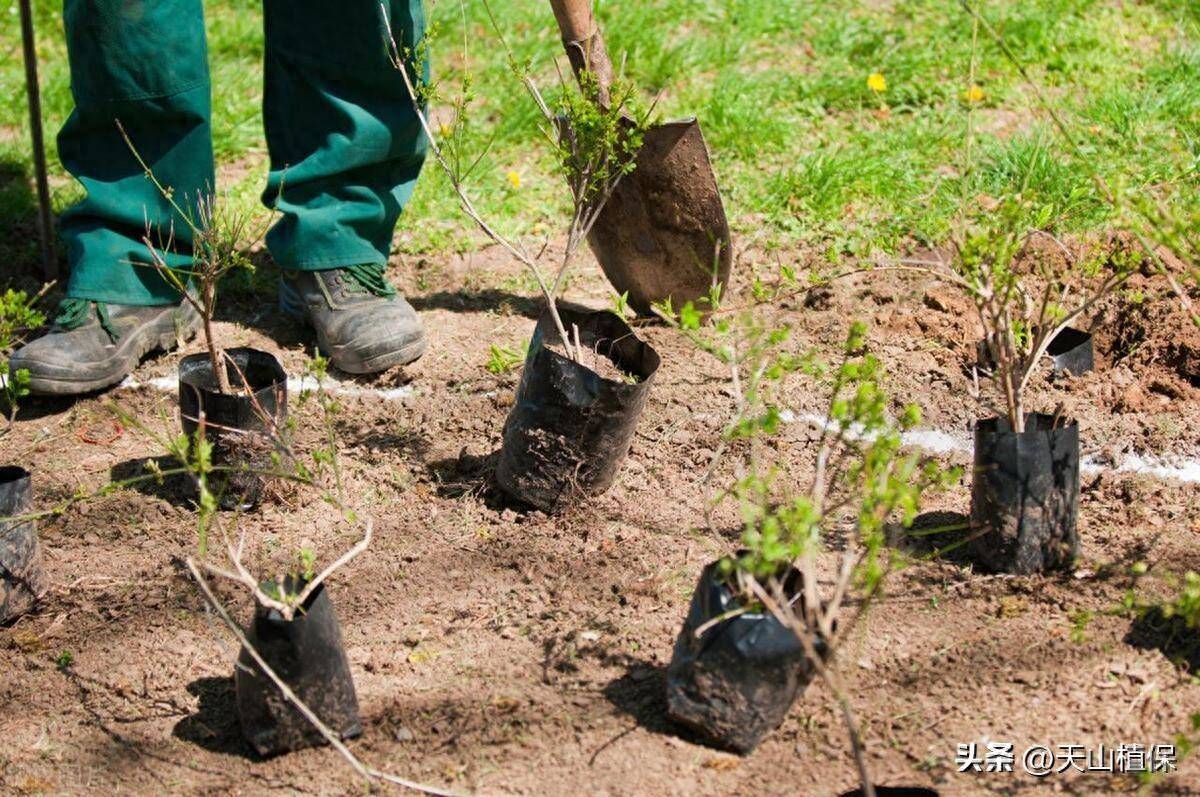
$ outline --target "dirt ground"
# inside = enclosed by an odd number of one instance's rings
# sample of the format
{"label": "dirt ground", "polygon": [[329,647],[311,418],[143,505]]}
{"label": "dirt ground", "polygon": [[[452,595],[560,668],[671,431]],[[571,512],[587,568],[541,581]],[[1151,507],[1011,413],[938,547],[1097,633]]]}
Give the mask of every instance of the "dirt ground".
{"label": "dirt ground", "polygon": [[[366,732],[349,746],[371,765],[420,781],[478,794],[611,795],[836,795],[855,785],[855,771],[839,715],[824,683],[813,683],[782,727],[743,759],[699,745],[665,718],[664,669],[699,570],[737,543],[735,514],[721,509],[714,534],[699,519],[707,496],[696,482],[716,446],[729,404],[717,365],[660,326],[640,330],[664,360],[627,463],[612,491],[559,518],[510,508],[488,483],[490,465],[519,374],[487,372],[488,343],[519,348],[531,332],[538,304],[515,266],[490,249],[470,256],[405,262],[393,271],[430,330],[430,352],[411,369],[349,384],[338,426],[347,487],[376,517],[375,544],[330,584],[357,688]],[[935,786],[943,795],[1124,792],[1139,788],[1130,777],[1069,772],[1037,780],[1021,774],[958,774],[956,744],[988,740],[1030,745],[1169,744],[1200,707],[1200,687],[1154,636],[1113,610],[1132,583],[1129,564],[1149,563],[1145,591],[1165,597],[1171,575],[1200,569],[1200,487],[1111,469],[1131,455],[1194,456],[1200,453],[1200,352],[1194,332],[1163,295],[1149,288],[1136,310],[1096,309],[1099,370],[1088,377],[1036,380],[1033,405],[1075,415],[1095,467],[1084,474],[1081,504],[1082,561],[1074,575],[1023,578],[983,576],[954,561],[917,561],[902,570],[842,651],[838,667],[865,731],[871,765],[880,784]],[[252,757],[237,728],[231,676],[237,643],[206,610],[181,561],[198,550],[193,513],[175,491],[151,486],[117,491],[40,524],[50,589],[39,611],[0,631],[0,791],[6,794],[351,794],[364,790],[334,750],[310,750],[265,761]],[[871,322],[873,347],[889,367],[896,397],[921,404],[925,425],[969,440],[969,422],[982,413],[967,395],[966,364],[978,336],[963,301],[923,276],[851,277],[789,301],[782,310],[797,329],[796,347],[834,350],[853,316]],[[174,377],[177,354],[146,361],[134,376],[138,384],[74,402],[34,402],[3,441],[3,460],[32,468],[41,509],[131,472],[166,452],[143,432],[113,427],[106,403],[116,403],[156,430],[175,432],[174,397],[151,380]],[[323,553],[346,548],[355,534],[313,495],[292,491],[243,518],[253,559],[268,561],[307,538]],[[266,295],[231,293],[221,328],[229,341],[276,351],[294,376],[308,359],[303,333],[274,312]],[[814,431],[800,422],[788,424],[778,449],[798,481],[808,474]],[[1200,795],[1200,762],[1189,758],[1154,793]],[[567,292],[574,299],[604,307],[604,285],[589,263]],[[319,419],[314,405],[293,405],[303,447],[317,445]],[[925,507],[945,514],[967,511],[966,479]],[[740,296],[756,261],[765,269],[781,255],[756,253],[738,262]],[[789,401],[796,413],[821,412],[822,395],[800,390]],[[246,618],[249,598],[226,585],[219,593]],[[968,465],[966,452],[944,454],[946,463]]]}

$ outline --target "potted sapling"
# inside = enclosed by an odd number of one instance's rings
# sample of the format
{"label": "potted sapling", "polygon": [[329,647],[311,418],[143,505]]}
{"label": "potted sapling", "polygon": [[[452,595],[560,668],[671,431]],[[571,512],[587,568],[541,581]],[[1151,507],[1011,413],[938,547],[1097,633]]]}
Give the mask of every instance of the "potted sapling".
{"label": "potted sapling", "polygon": [[[326,743],[331,732],[338,739],[354,738],[362,733],[357,697],[338,622],[326,585],[327,578],[371,545],[372,521],[366,520],[363,538],[326,568],[317,573],[315,553],[311,547],[301,545],[294,566],[267,578],[256,577],[243,562],[243,538],[234,545],[218,516],[211,520],[220,532],[231,568],[189,560],[189,566],[210,600],[215,602],[200,569],[243,585],[254,598],[254,618],[244,630],[236,629],[242,644],[235,670],[236,707],[244,738],[260,756],[271,756]],[[347,513],[347,520],[354,521],[353,513]]]}
{"label": "potted sapling", "polygon": [[1051,208],[1036,208],[1016,197],[1006,199],[954,236],[949,260],[923,268],[962,291],[970,300],[984,335],[985,358],[973,370],[971,396],[992,415],[975,422],[969,549],[974,560],[987,570],[1019,574],[1069,569],[1080,552],[1076,525],[1079,494],[1079,424],[1057,408],[1030,409],[1026,397],[1031,381],[1047,361],[1047,353],[1057,353],[1056,371],[1066,358],[1074,362],[1065,369],[1078,372],[1091,363],[1090,345],[1070,326],[1142,269],[1142,254],[1124,247],[1075,250],[1046,230],[1053,214]]}
{"label": "potted sapling", "polygon": [[122,128],[121,134],[150,179],[189,230],[193,254],[190,268],[171,267],[166,260],[174,247],[174,232],[147,228],[143,241],[153,267],[179,294],[200,320],[205,351],[182,358],[178,371],[180,421],[185,435],[210,441],[213,464],[220,466],[210,487],[224,509],[250,509],[258,503],[271,465],[278,462],[280,448],[274,443],[287,415],[287,375],[278,359],[270,353],[249,347],[224,348],[214,328],[220,280],[233,271],[254,268],[244,251],[263,235],[252,236],[248,216],[220,205],[213,194],[196,198],[194,210],[182,207],[169,188],[160,184]]}
{"label": "potted sapling", "polygon": [[[282,434],[278,423],[263,428],[268,447],[278,452],[268,471],[257,471],[254,461],[235,466],[218,464],[212,440],[203,433],[164,438],[115,405],[111,407],[125,425],[142,430],[169,450],[181,468],[168,470],[152,464],[148,472],[116,484],[125,486],[182,472],[191,476],[199,491],[196,512],[198,552],[186,562],[209,604],[242,645],[234,673],[237,711],[244,737],[259,755],[270,756],[324,743],[334,745],[366,777],[391,778],[363,768],[341,742],[362,732],[356,694],[337,619],[327,585],[330,578],[371,546],[373,522],[370,517],[361,518],[346,502],[337,444],[337,418],[341,405],[324,390],[327,361],[317,357],[310,366],[296,405],[302,411],[315,396],[324,420],[323,438],[305,458],[293,451],[291,436]],[[286,480],[300,489],[316,489],[321,500],[309,502],[310,507],[331,507],[338,513],[331,525],[362,527],[362,536],[321,570],[319,547],[306,540],[279,546],[273,533],[260,546],[247,545],[250,534],[242,523],[242,512],[220,513],[213,483],[222,483],[231,470],[242,475]],[[248,625],[239,624],[214,592],[207,576],[216,576],[243,587],[253,599],[254,612]],[[225,561],[216,563],[210,553],[213,539]],[[284,461],[292,467],[288,472],[279,467]],[[104,494],[115,485],[111,483],[97,493]]]}
{"label": "potted sapling", "polygon": [[[715,504],[735,500],[742,520],[741,549],[704,567],[666,671],[668,715],[713,744],[746,755],[783,721],[793,703],[816,674],[829,680],[851,728],[854,753],[869,784],[850,704],[832,671],[836,649],[880,591],[893,560],[884,547],[887,522],[912,523],[923,491],[954,477],[915,455],[900,452],[900,430],[919,422],[916,407],[906,407],[901,418],[889,419],[881,363],[866,350],[866,326],[852,324],[839,364],[829,372],[811,356],[783,352],[788,329],[764,324],[748,314],[740,323],[719,318],[706,333],[694,308],[686,307],[677,315],[660,314],[728,366],[735,410],[704,481],[710,481],[726,451],[738,450],[729,484],[717,492]],[[799,394],[782,387],[799,373],[819,377],[830,384],[828,402],[812,458],[812,476],[796,480],[794,461],[768,462],[769,441],[792,411],[779,405],[777,396]],[[833,587],[820,586],[817,563],[827,537],[840,537]],[[855,612],[845,616],[852,595]]]}
{"label": "potted sapling", "polygon": [[17,466],[0,466],[0,625],[11,622],[31,609],[41,593],[43,575],[36,520],[32,514],[31,473]]}
{"label": "potted sapling", "polygon": [[[213,463],[211,442],[202,435],[165,438],[113,403],[109,407],[127,428],[137,428],[165,447],[178,459],[182,468],[166,470],[154,464],[142,474],[103,485],[91,493],[77,492],[48,514],[60,514],[78,502],[111,494],[115,490],[186,471],[199,485],[201,496],[196,508],[198,552],[185,561],[210,610],[240,644],[233,677],[238,718],[246,740],[260,756],[272,756],[320,744],[329,744],[370,790],[371,783],[386,783],[441,797],[452,797],[453,792],[419,783],[365,763],[344,742],[363,731],[355,688],[331,594],[330,581],[372,545],[373,518],[357,514],[347,503],[337,443],[339,404],[325,389],[326,360],[316,357],[308,370],[294,408],[300,416],[315,396],[324,419],[323,440],[302,457],[293,449],[290,437],[278,436],[272,441],[293,471],[273,471],[269,475],[319,492],[319,500],[305,502],[308,507],[324,507],[334,513],[319,528],[332,527],[330,549],[305,539],[280,545],[276,527],[263,529],[259,538],[242,523],[242,513],[219,513],[207,484],[226,469]],[[217,578],[243,588],[252,598],[255,610],[246,624],[238,621],[213,586]],[[348,527],[361,530],[361,536],[349,546]],[[23,521],[33,515],[0,518],[0,529],[6,521]],[[224,561],[212,555],[211,537]],[[182,722],[195,724],[196,715]]]}
{"label": "potted sapling", "polygon": [[[326,585],[329,578],[371,546],[373,521],[347,508],[338,458],[334,420],[340,405],[323,390],[324,361],[319,359],[312,368],[317,390],[301,392],[300,404],[316,394],[325,419],[325,443],[312,452],[312,468],[305,467],[281,436],[272,441],[295,466],[294,481],[322,490],[322,503],[337,508],[342,523],[363,527],[362,538],[319,571],[317,549],[306,540],[294,547],[295,557],[265,573],[255,573],[245,560],[245,531],[236,538],[220,513],[199,511],[201,560],[189,560],[189,567],[209,600],[224,618],[228,617],[202,575],[203,571],[243,586],[254,599],[254,615],[247,627],[234,629],[242,645],[235,671],[236,704],[243,735],[259,755],[270,756],[362,734],[356,693],[337,618]],[[189,467],[204,493],[215,470],[210,457],[177,453]],[[208,541],[215,531],[227,563],[219,566],[204,559]],[[201,436],[196,445],[208,445]]]}
{"label": "potted sapling", "polygon": [[[22,467],[0,465],[0,626],[12,622],[32,608],[40,594],[43,581],[41,555],[38,539],[36,518],[32,514],[31,474]],[[23,293],[9,290],[0,296],[0,354],[6,354],[19,339],[21,331],[41,324],[45,320],[34,308],[34,303],[52,286],[48,283],[37,296],[30,298]],[[30,393],[29,371],[22,369],[14,369],[7,361],[0,373],[0,439],[12,430],[18,410],[19,401]]]}
{"label": "potted sapling", "polygon": [[[1143,255],[1123,247],[1078,249],[1066,244],[1047,229],[1056,215],[1052,206],[1036,207],[1016,194],[978,211],[952,235],[952,256],[936,263],[914,262],[902,264],[901,269],[930,273],[960,290],[971,302],[984,335],[973,377],[972,397],[991,414],[975,423],[974,465],[971,498],[969,550],[973,559],[984,569],[1019,574],[1071,569],[1080,549],[1076,527],[1079,492],[1079,430],[1076,420],[1065,417],[1059,408],[1030,412],[1025,393],[1049,353],[1057,370],[1078,373],[1091,369],[1090,340],[1071,326],[1106,297],[1115,294],[1143,265]],[[969,103],[963,170],[965,186],[974,172],[974,105]],[[1099,197],[1124,210],[1103,177],[1088,165]],[[1033,85],[1039,100],[1068,144],[1080,152],[1052,106]],[[1141,233],[1138,240],[1150,255],[1150,266],[1179,289]],[[978,26],[1000,42],[993,27],[973,9],[968,9]],[[1012,52],[1001,42],[1001,51],[1020,68]]]}
{"label": "potted sapling", "polygon": [[254,594],[255,608],[235,670],[237,710],[244,737],[260,755],[267,756],[321,744],[323,735],[293,706],[287,703],[252,652],[256,653],[320,719],[343,738],[352,738],[362,734],[356,693],[338,621],[324,583],[331,573],[370,545],[371,529],[368,520],[365,534],[357,546],[320,574],[316,573],[314,549],[300,547],[295,568],[271,579],[253,582],[242,566],[235,574]]}
{"label": "potted sapling", "polygon": [[636,335],[623,318],[609,311],[576,310],[560,306],[558,299],[580,251],[619,180],[633,170],[648,116],[637,109],[633,90],[619,79],[610,87],[608,103],[598,103],[597,81],[584,70],[576,87],[564,85],[555,109],[546,101],[527,69],[509,55],[509,64],[543,118],[542,132],[569,187],[571,207],[562,250],[549,270],[544,262],[551,248],[543,245],[536,254],[483,217],[471,197],[467,182],[481,159],[466,152],[470,122],[470,92],[467,86],[452,103],[452,120],[433,130],[425,106],[437,98],[437,87],[425,79],[424,50],[402,52],[392,43],[394,62],[412,97],[432,154],[450,181],[462,208],[484,234],[525,267],[539,287],[546,305],[530,342],[512,410],[506,422],[495,477],[500,488],[512,498],[545,511],[561,510],[580,497],[600,494],[611,486],[629,448],[660,362],[659,355]]}

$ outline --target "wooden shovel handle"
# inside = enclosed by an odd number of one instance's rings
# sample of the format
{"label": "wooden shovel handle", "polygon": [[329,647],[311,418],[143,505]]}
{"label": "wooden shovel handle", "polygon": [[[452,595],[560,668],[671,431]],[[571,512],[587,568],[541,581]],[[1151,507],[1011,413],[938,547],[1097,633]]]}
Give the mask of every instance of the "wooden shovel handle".
{"label": "wooden shovel handle", "polygon": [[612,65],[593,13],[591,0],[550,0],[562,37],[564,47],[577,78],[585,71],[594,74],[598,91],[598,101],[602,107],[607,107],[610,101],[610,89],[613,78]]}

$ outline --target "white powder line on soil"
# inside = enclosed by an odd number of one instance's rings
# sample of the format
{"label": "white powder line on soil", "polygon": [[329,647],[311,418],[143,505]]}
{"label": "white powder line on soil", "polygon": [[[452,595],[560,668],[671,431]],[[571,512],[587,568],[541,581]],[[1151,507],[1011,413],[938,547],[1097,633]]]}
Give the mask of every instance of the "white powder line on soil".
{"label": "white powder line on soil", "polygon": [[[1200,460],[1181,458],[1169,460],[1158,456],[1131,453],[1126,455],[1115,466],[1103,463],[1093,456],[1084,456],[1080,462],[1081,472],[1091,474],[1104,472],[1146,475],[1160,479],[1191,483],[1200,483]],[[973,452],[973,442],[969,435],[932,429],[918,429],[902,433],[901,440],[903,445],[936,454],[956,453],[971,456]],[[810,413],[796,413],[790,410],[783,410],[780,418],[786,422],[800,422],[816,428],[833,428],[824,417]],[[850,430],[850,437],[861,438],[861,433]]]}
{"label": "white powder line on soil", "polygon": [[[1085,473],[1128,473],[1187,483],[1200,483],[1200,460],[1183,458],[1169,459],[1152,455],[1131,453],[1126,455],[1115,466],[1103,463],[1093,456],[1085,456],[1081,461],[1081,471]],[[905,446],[937,454],[963,454],[971,457],[974,443],[967,434],[931,429],[918,429],[902,433],[902,442]],[[335,394],[355,396],[375,396],[388,401],[402,400],[414,396],[417,391],[410,385],[387,389],[364,387],[328,379],[325,384],[327,391]],[[143,384],[129,376],[119,387],[135,389],[144,385],[165,392],[177,392],[177,380],[169,377],[157,377]],[[800,422],[818,428],[827,427],[826,418],[810,413],[797,413],[784,409],[780,418],[787,423]],[[300,379],[290,378],[287,384],[290,393],[316,389],[317,381],[310,376]]]}
{"label": "white powder line on soil", "polygon": [[[383,389],[360,386],[327,377],[324,381],[324,389],[329,393],[350,396],[375,396],[388,401],[404,400],[415,395],[417,390],[411,385],[406,385],[396,388]],[[157,377],[143,383],[136,380],[132,377],[127,377],[118,388],[131,389],[147,386],[163,392],[177,393],[178,379],[170,377]],[[304,390],[315,391],[318,387],[318,382],[314,377],[307,377],[300,378],[289,378],[286,383],[289,395],[297,395]]]}

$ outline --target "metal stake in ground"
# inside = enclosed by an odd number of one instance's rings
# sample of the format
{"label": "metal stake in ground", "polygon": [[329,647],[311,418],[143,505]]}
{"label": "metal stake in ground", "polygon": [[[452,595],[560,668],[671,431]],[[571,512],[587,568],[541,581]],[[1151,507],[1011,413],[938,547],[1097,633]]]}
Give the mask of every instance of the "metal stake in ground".
{"label": "metal stake in ground", "polygon": [[40,92],[37,68],[37,59],[31,0],[19,0],[22,34],[23,52],[34,164],[39,207],[38,225],[42,264],[43,279],[47,281],[57,279],[58,271],[53,240],[53,229],[41,113]]}

